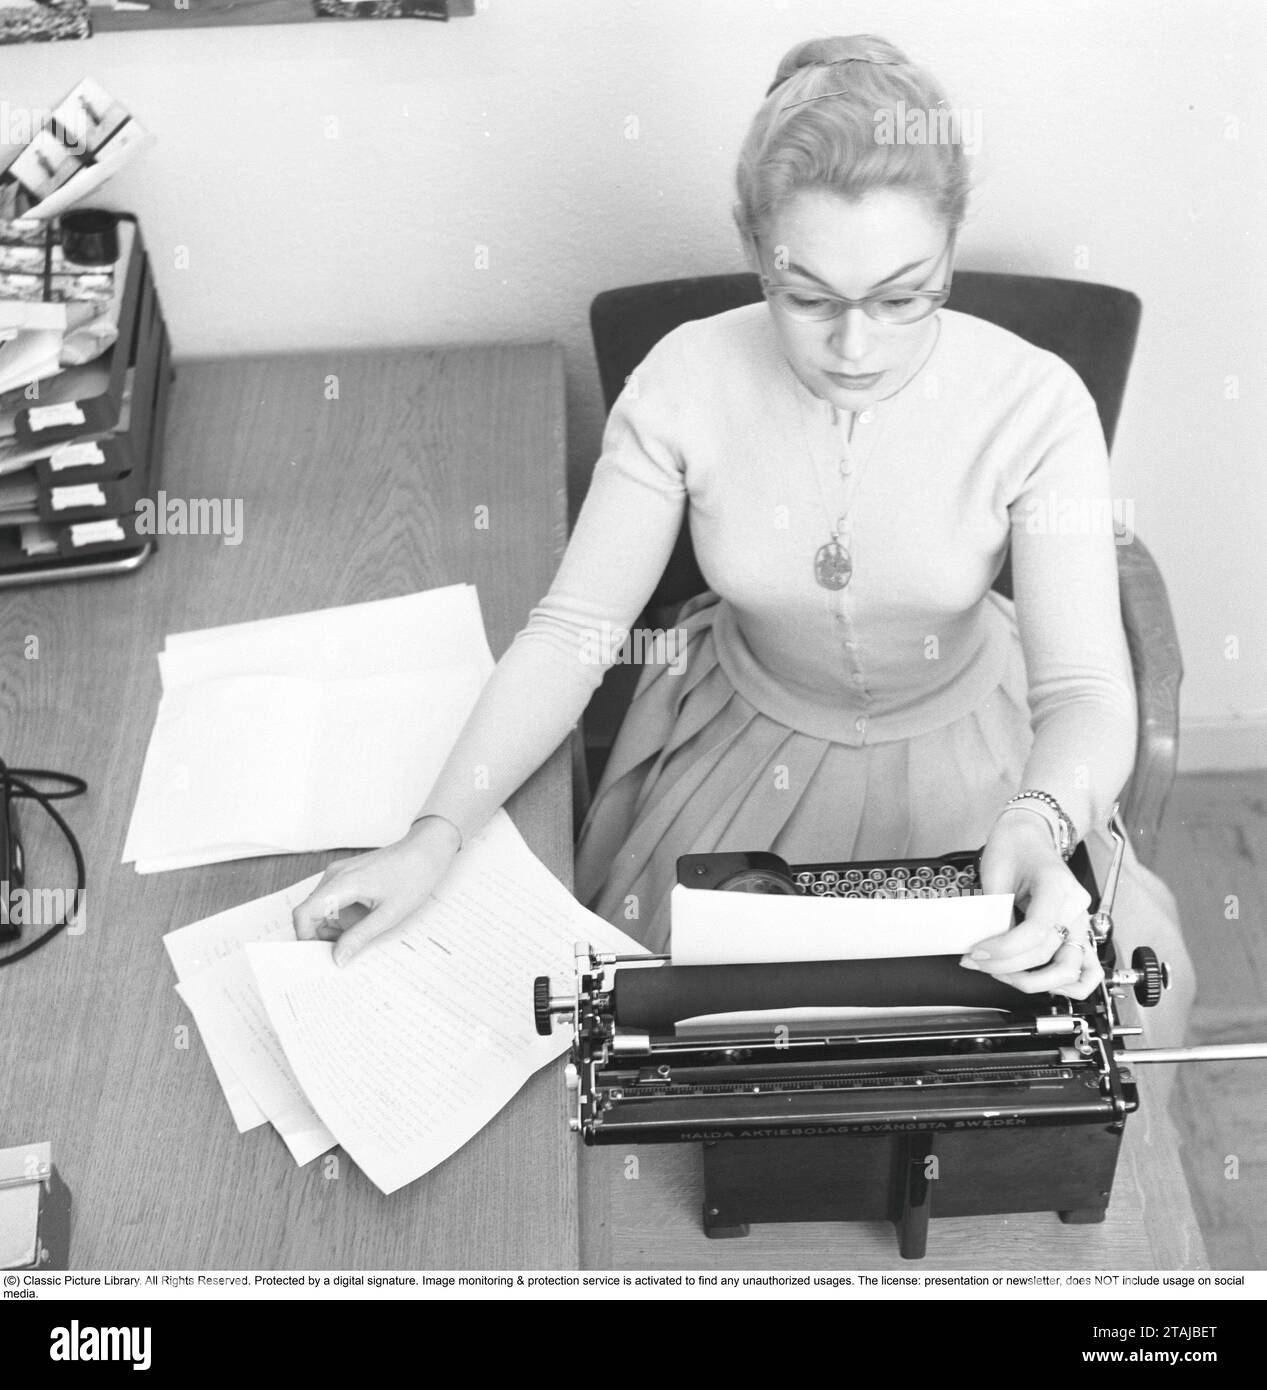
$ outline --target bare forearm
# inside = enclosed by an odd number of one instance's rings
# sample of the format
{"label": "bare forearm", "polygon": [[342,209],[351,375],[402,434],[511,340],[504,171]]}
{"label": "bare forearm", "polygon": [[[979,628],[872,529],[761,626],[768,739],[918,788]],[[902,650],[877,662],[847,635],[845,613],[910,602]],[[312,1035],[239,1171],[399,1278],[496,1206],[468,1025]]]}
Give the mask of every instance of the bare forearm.
{"label": "bare forearm", "polygon": [[1044,714],[1037,724],[1034,739],[1017,792],[1028,789],[1042,790],[1056,799],[1073,822],[1080,838],[1105,824],[1113,804],[1129,776],[1134,759],[1135,721],[1132,713],[1122,707],[1121,702],[1090,698],[1071,700]]}
{"label": "bare forearm", "polygon": [[441,815],[459,830],[465,844],[525,781],[543,764],[575,726],[603,673],[598,665],[586,665],[556,642],[535,634],[518,639],[503,657],[485,687],[418,815]]}

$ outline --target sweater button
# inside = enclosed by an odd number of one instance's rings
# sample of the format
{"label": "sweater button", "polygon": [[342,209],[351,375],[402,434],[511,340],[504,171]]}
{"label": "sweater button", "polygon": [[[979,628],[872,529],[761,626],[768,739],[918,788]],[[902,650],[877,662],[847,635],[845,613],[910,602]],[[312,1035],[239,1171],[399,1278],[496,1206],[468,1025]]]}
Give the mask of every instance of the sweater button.
{"label": "sweater button", "polygon": [[858,717],[855,721],[855,729],[860,733],[865,731],[867,725],[867,721],[865,717]]}

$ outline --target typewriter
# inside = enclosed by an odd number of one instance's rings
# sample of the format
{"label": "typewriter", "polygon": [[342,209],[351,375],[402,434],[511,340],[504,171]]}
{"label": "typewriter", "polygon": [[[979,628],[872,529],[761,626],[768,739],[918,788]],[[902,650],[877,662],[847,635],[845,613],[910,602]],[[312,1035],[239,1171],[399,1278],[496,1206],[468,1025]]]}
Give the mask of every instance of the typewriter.
{"label": "typewriter", "polygon": [[[1104,1220],[1127,1117],[1139,1106],[1131,1064],[1211,1055],[1263,1056],[1263,1048],[1125,1049],[1125,1039],[1143,1031],[1119,1019],[1119,1002],[1129,990],[1143,1007],[1157,1004],[1169,982],[1167,968],[1149,947],[1138,948],[1127,966],[1115,959],[1111,911],[1125,841],[1114,817],[1115,853],[1100,894],[1084,844],[1069,865],[1091,896],[1091,926],[1106,980],[1088,1000],[1028,994],[957,964],[959,956],[729,965],[647,965],[668,957],[604,955],[578,943],[574,993],[556,995],[547,976],[534,981],[534,1011],[538,1033],[550,1034],[555,1018],[570,1020],[575,1035],[566,1072],[571,1127],[589,1144],[701,1143],[704,1175],[703,1231],[711,1238],[747,1236],[751,1223],[807,1221],[893,1221],[902,1257],[924,1256],[930,1217],[1053,1211],[1067,1224]],[[678,883],[725,892],[855,897],[949,896],[980,891],[980,851],[962,851],[923,861],[790,865],[769,852],[689,855],[678,860]],[[687,1027],[684,1021],[742,1011],[823,1010],[822,1021],[784,1014],[778,1025],[717,1020]],[[844,1008],[886,1011],[840,1022],[826,1012]]]}

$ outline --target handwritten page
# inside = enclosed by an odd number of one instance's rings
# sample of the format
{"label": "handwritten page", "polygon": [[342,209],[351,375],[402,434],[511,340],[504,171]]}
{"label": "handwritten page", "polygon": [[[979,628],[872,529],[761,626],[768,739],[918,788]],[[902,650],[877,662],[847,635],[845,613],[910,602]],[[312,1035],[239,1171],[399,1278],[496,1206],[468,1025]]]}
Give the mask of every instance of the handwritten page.
{"label": "handwritten page", "polygon": [[[179,981],[185,981],[198,972],[240,952],[247,942],[294,941],[292,910],[310,894],[322,875],[315,874],[299,883],[267,897],[228,910],[166,934],[162,940]],[[233,1069],[220,1045],[210,1036],[202,1032],[202,1042],[219,1081],[239,1132],[245,1132],[268,1122],[268,1118]]]}
{"label": "handwritten page", "polygon": [[556,993],[570,993],[575,983],[575,943],[583,941],[604,952],[643,953],[633,940],[581,906],[530,852],[505,812],[499,812],[454,861],[454,867],[419,917],[340,970],[327,943],[247,946],[246,953],[268,1013],[295,1076],[315,1111],[370,1179],[390,1194],[448,1158],[493,1118],[538,1068],[569,1046],[569,1030],[557,1025],[551,1037],[537,1036],[531,1007],[534,977],[549,974]]}
{"label": "handwritten page", "polygon": [[812,961],[962,954],[981,941],[1009,930],[1012,919],[1013,894],[998,894],[936,899],[852,899],[717,891],[674,886],[671,892],[671,952],[674,965],[696,965]]}
{"label": "handwritten page", "polygon": [[[238,1079],[245,1085],[255,1103],[275,1126],[298,1164],[305,1164],[334,1146],[336,1141],[305,1098],[273,1031],[245,953],[240,951],[200,971],[178,984],[176,989],[195,1017],[202,1037],[212,1040]],[[300,950],[297,942],[285,947],[246,947],[246,951],[264,949]]]}

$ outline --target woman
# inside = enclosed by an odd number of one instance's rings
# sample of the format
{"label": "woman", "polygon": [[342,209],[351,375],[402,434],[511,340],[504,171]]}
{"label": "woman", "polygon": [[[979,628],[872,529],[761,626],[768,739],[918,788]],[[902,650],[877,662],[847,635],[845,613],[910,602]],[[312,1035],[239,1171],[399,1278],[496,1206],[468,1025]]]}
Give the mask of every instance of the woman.
{"label": "woman", "polygon": [[[682,611],[687,661],[646,669],[583,827],[577,850],[577,897],[654,949],[668,940],[667,898],[679,854],[769,848],[791,862],[920,856],[982,844],[985,891],[1016,893],[1025,921],[974,949],[961,963],[1026,990],[1087,997],[1103,978],[1088,936],[1087,897],[1063,857],[1084,836],[1103,868],[1108,814],[1131,770],[1136,713],[1110,527],[1046,525],[1053,507],[1095,518],[1109,515],[1107,454],[1094,404],[1071,367],[999,328],[943,309],[968,188],[964,159],[938,85],[885,40],[862,36],[804,42],[786,55],[740,153],[736,222],[768,301],[681,326],[656,344],[613,406],[590,491],[555,582],[497,668],[411,832],[396,845],[332,865],[295,918],[299,936],[341,937],[328,912],[361,902],[373,910],[335,946],[340,962],[418,910],[461,846],[567,736],[602,676],[593,636],[631,627],[661,576],[687,508],[698,562],[711,587]],[[1172,898],[1129,852],[1117,909],[1127,936],[1182,955]],[[895,121],[927,112],[925,142],[894,139]],[[1015,604],[990,590],[1011,542]]]}

